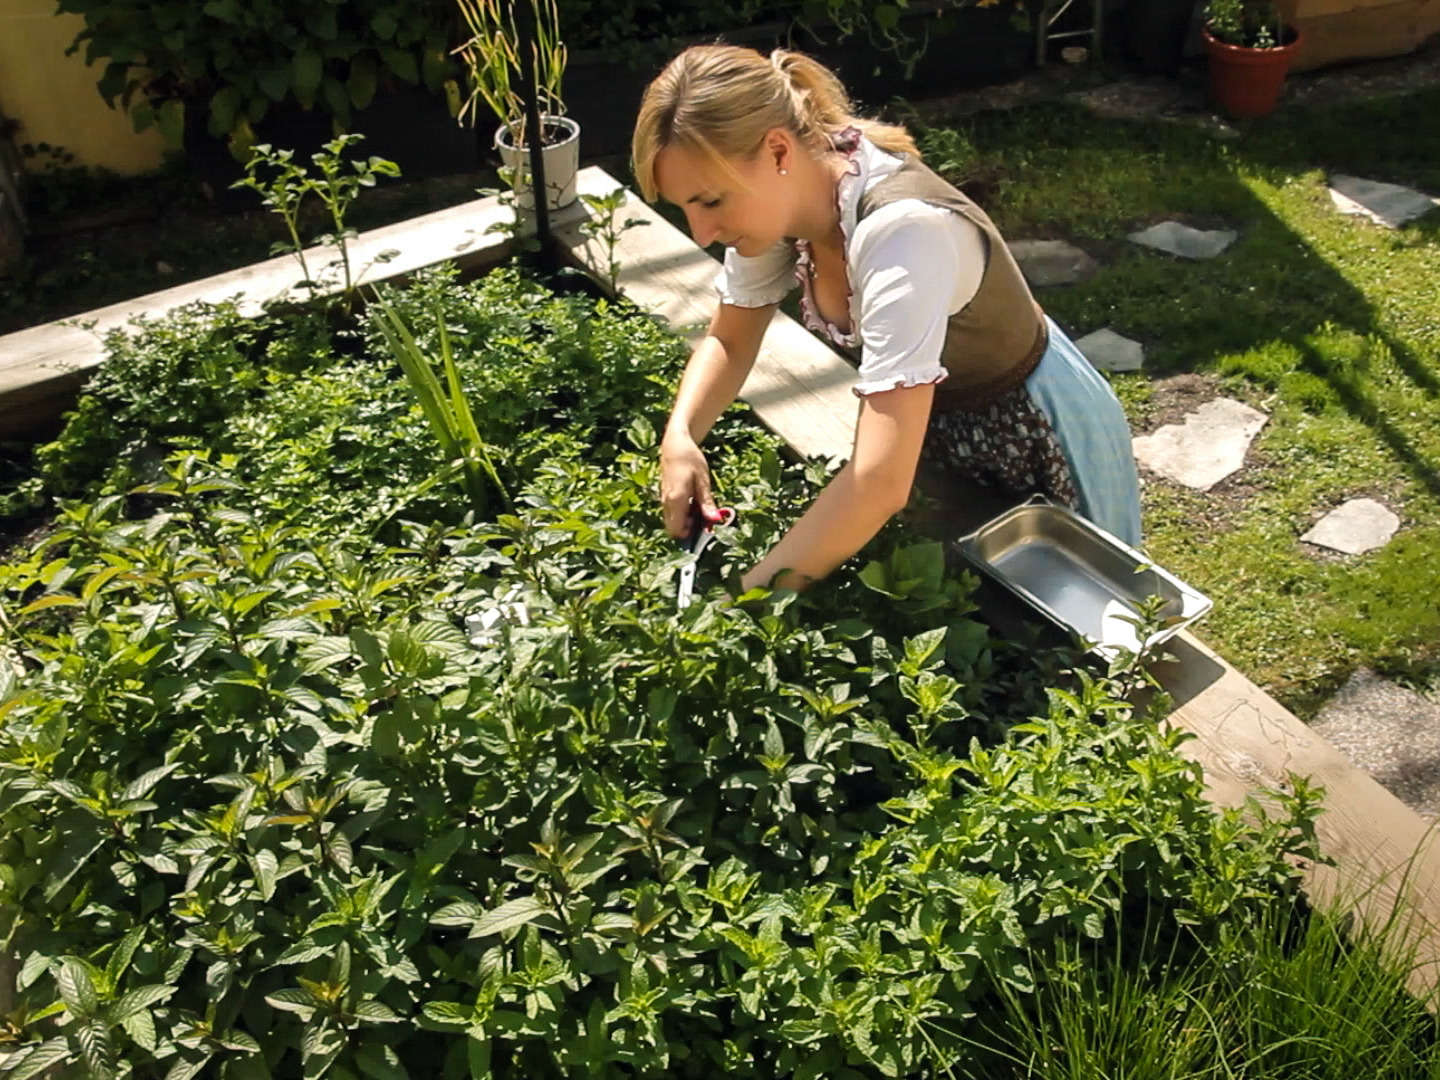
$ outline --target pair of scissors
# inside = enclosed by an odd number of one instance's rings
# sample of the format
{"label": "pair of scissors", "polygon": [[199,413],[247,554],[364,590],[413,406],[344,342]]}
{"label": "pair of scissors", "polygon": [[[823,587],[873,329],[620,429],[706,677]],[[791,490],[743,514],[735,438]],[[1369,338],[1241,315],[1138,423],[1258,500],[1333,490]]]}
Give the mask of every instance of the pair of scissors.
{"label": "pair of scissors", "polygon": [[677,593],[677,611],[682,611],[693,601],[696,572],[699,558],[714,537],[715,526],[732,526],[737,518],[737,511],[728,507],[720,508],[718,521],[705,521],[697,505],[692,511],[692,528],[690,534],[681,544],[689,556],[679,570]]}

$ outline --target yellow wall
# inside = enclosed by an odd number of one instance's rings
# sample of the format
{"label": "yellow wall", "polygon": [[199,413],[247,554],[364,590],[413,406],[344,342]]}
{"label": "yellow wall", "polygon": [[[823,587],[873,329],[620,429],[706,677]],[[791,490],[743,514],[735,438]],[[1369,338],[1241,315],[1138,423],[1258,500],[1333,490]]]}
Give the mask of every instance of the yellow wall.
{"label": "yellow wall", "polygon": [[1440,0],[1281,0],[1282,9],[1301,34],[1300,46],[1291,64],[1291,71],[1302,71],[1348,61],[1392,57],[1412,52],[1432,36],[1440,33]]}
{"label": "yellow wall", "polygon": [[47,142],[73,153],[77,164],[103,166],[127,174],[147,171],[161,164],[164,141],[154,129],[136,136],[127,113],[107,106],[95,86],[104,69],[85,65],[83,51],[67,58],[64,52],[84,24],[80,15],[55,15],[55,0],[0,0],[0,113],[21,125],[14,137],[15,144]]}

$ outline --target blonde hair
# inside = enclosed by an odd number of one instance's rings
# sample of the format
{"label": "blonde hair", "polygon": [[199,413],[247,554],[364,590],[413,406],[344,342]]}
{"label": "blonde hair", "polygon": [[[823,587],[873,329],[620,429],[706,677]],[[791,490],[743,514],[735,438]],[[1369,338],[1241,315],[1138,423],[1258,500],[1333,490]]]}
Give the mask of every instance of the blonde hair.
{"label": "blonde hair", "polygon": [[699,45],[686,49],[670,61],[644,92],[632,138],[632,166],[642,193],[649,202],[657,197],[655,162],[660,151],[675,143],[699,151],[733,173],[727,161],[752,157],[767,131],[779,127],[794,132],[803,144],[817,156],[832,150],[831,138],[847,127],[854,126],[883,150],[920,155],[905,127],[854,116],[852,103],[838,77],[826,66],[802,53],[777,48],[767,56],[751,48],[722,45]]}

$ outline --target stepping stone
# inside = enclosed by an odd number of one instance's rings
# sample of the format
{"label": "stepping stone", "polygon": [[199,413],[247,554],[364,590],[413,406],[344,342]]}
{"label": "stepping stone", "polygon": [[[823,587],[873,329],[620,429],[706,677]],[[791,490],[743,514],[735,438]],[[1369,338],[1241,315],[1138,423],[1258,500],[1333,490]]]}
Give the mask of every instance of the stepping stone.
{"label": "stepping stone", "polygon": [[1007,244],[1027,281],[1037,287],[1072,284],[1091,276],[1098,268],[1098,263],[1084,251],[1063,241],[1055,240],[1022,240]]}
{"label": "stepping stone", "polygon": [[1074,343],[1096,369],[1109,372],[1129,372],[1141,370],[1143,365],[1144,351],[1141,343],[1124,337],[1108,328],[1103,328],[1079,339]]}
{"label": "stepping stone", "polygon": [[1429,212],[1440,205],[1440,198],[1431,197],[1407,187],[1340,174],[1331,177],[1329,189],[1333,203],[1341,213],[1365,216],[1384,227],[1397,228]]}
{"label": "stepping stone", "polygon": [[1239,236],[1234,230],[1198,230],[1174,221],[1165,221],[1140,232],[1129,234],[1128,238],[1135,243],[1178,256],[1193,259],[1208,259],[1219,255]]}
{"label": "stepping stone", "polygon": [[1304,542],[1353,555],[1357,555],[1385,545],[1394,535],[1400,524],[1399,518],[1381,503],[1369,498],[1361,498],[1348,501],[1325,515],[1299,538]]}
{"label": "stepping stone", "polygon": [[1269,418],[1266,414],[1233,399],[1219,398],[1206,403],[1185,417],[1183,425],[1164,425],[1151,435],[1135,437],[1131,443],[1138,462],[1158,474],[1193,489],[1205,491],[1242,467],[1250,444]]}
{"label": "stepping stone", "polygon": [[1389,682],[1372,671],[1361,669],[1325,704],[1309,726],[1423,817],[1440,818],[1440,701]]}

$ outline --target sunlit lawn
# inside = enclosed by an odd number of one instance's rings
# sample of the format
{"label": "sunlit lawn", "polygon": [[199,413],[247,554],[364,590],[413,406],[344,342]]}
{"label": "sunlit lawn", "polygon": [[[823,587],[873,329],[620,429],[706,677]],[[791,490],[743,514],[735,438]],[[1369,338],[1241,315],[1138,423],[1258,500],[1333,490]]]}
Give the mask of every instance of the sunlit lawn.
{"label": "sunlit lawn", "polygon": [[[1147,476],[1144,511],[1148,551],[1160,562],[1212,595],[1216,607],[1197,630],[1204,639],[1301,715],[1309,715],[1357,666],[1433,683],[1440,663],[1440,231],[1440,210],[1397,232],[1333,212],[1325,182],[1331,170],[1440,192],[1440,140],[1432,135],[1440,89],[1356,105],[1279,113],[1228,138],[1191,123],[1109,120],[1057,103],[978,114],[927,134],[927,157],[955,180],[970,180],[1009,238],[1068,238],[1101,260],[1102,271],[1080,285],[1041,290],[1041,302],[1076,337],[1106,326],[1145,344],[1147,374],[1115,378],[1137,434],[1154,428],[1165,376],[1188,371],[1216,377],[1220,391],[1264,410],[1270,417],[1241,472],[1205,494]],[[1320,516],[1350,497],[1379,498],[1402,519],[1401,531],[1386,548],[1360,556],[1326,556],[1298,539]],[[1236,228],[1240,239],[1216,260],[1190,263],[1127,242],[1126,234],[1169,217],[1203,228]]]}

